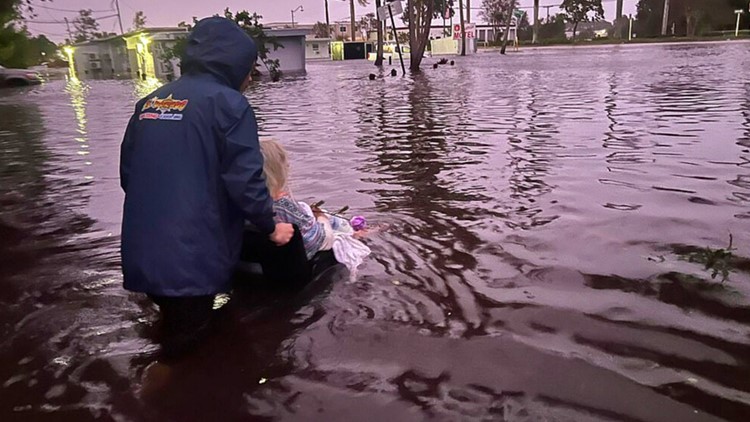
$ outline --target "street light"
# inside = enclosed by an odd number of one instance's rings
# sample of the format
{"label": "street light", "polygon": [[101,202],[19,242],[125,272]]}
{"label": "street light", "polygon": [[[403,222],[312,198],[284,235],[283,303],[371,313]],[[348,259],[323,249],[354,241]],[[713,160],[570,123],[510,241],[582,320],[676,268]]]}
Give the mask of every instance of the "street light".
{"label": "street light", "polygon": [[296,8],[292,10],[291,9],[292,27],[293,29],[295,26],[294,15],[296,11],[304,12],[303,6],[301,5]]}

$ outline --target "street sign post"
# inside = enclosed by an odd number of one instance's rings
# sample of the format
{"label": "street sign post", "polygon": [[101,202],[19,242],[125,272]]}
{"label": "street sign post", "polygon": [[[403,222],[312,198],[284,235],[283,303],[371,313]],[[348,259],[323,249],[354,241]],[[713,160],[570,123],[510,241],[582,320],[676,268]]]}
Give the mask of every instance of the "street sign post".
{"label": "street sign post", "polygon": [[403,74],[405,77],[405,66],[403,60],[402,50],[398,38],[394,19],[394,15],[398,15],[403,13],[403,3],[399,0],[394,1],[390,0],[383,6],[377,9],[378,17],[380,21],[384,21],[390,18],[392,29],[392,33],[396,43]]}

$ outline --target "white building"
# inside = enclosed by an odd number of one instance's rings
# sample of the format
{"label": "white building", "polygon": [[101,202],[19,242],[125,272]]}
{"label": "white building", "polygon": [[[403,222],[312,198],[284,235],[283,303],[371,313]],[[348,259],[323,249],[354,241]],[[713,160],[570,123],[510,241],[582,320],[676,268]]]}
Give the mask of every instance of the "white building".
{"label": "white building", "polygon": [[[147,28],[120,36],[115,36],[76,44],[65,48],[72,62],[71,68],[75,71],[77,77],[83,79],[144,79],[153,78],[169,80],[179,76],[179,59],[167,60],[167,52],[176,44],[177,40],[187,36],[187,30],[183,28]],[[285,73],[305,72],[305,35],[310,31],[303,29],[265,29],[266,35],[275,38],[280,47],[275,50],[270,46],[269,59],[279,59],[280,70]],[[327,52],[327,47],[320,51]]]}
{"label": "white building", "polygon": [[264,32],[267,36],[275,38],[277,42],[281,47],[275,50],[269,46],[270,51],[267,58],[274,60],[279,59],[280,70],[284,73],[297,73],[306,71],[305,64],[306,50],[305,37],[309,31],[305,29],[266,29]]}
{"label": "white building", "polygon": [[174,65],[164,58],[166,51],[174,46],[177,39],[186,36],[186,28],[148,28],[120,36],[116,36],[79,43],[72,46],[69,54],[73,61],[72,67],[75,71],[78,78],[85,79],[128,79],[133,78],[144,79],[150,77],[164,79],[168,79],[174,76]]}
{"label": "white building", "polygon": [[332,40],[329,38],[306,38],[305,43],[305,59],[308,60],[331,59],[331,44]]}
{"label": "white building", "polygon": [[94,40],[76,44],[73,48],[71,58],[73,59],[72,68],[75,71],[78,78],[87,79],[98,79],[131,78],[131,73],[132,69],[128,57],[126,45],[122,37],[117,36]]}

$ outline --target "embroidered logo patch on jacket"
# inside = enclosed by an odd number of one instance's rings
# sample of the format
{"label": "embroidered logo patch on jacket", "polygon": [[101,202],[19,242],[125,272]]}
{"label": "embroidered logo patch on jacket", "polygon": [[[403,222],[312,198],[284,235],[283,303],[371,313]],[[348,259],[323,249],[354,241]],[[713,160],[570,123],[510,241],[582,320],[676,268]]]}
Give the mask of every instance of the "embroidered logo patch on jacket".
{"label": "embroidered logo patch on jacket", "polygon": [[187,107],[189,100],[185,99],[174,99],[171,93],[167,98],[160,98],[155,96],[147,100],[142,107],[142,112],[139,116],[139,120],[166,120],[177,121],[182,120],[183,116],[182,112]]}

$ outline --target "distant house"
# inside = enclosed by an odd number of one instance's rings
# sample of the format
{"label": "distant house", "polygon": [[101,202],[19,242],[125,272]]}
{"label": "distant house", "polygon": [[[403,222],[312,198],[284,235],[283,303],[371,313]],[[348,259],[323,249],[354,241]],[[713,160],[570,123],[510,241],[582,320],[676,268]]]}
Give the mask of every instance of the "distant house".
{"label": "distant house", "polygon": [[71,46],[72,66],[78,78],[85,79],[145,79],[149,77],[167,79],[174,76],[174,65],[164,57],[167,50],[171,48],[180,37],[186,36],[186,28],[148,28],[119,36],[115,36],[78,43]]}
{"label": "distant house", "polygon": [[[71,66],[78,78],[85,79],[171,79],[179,76],[179,59],[167,60],[167,53],[175,44],[177,40],[187,36],[187,30],[183,28],[146,28],[121,35],[74,44],[68,48],[73,62]],[[269,28],[264,31],[269,36],[274,37],[281,47],[269,53],[269,59],[279,59],[280,71],[292,73],[305,71],[305,37],[311,29],[301,28],[290,29],[276,28]]]}
{"label": "distant house", "polygon": [[[343,20],[341,21],[333,22],[330,24],[332,36],[333,40],[351,41],[351,20]],[[367,41],[368,36],[366,32],[367,31],[363,32],[361,27],[359,23],[355,22],[355,41]]]}
{"label": "distant house", "polygon": [[327,59],[331,59],[331,44],[332,40],[329,38],[311,38],[307,37],[305,41],[305,56],[306,60]]}
{"label": "distant house", "polygon": [[[613,29],[612,23],[605,21],[596,21],[594,22],[580,22],[578,25],[576,35],[577,38],[591,39],[596,38],[606,38]],[[573,36],[573,32],[574,24],[566,24],[565,32],[566,38],[571,39]]]}
{"label": "distant house", "polygon": [[77,77],[83,79],[98,79],[131,78],[132,69],[129,60],[126,45],[121,36],[115,36],[74,44],[71,55],[72,61],[71,67],[75,72]]}

